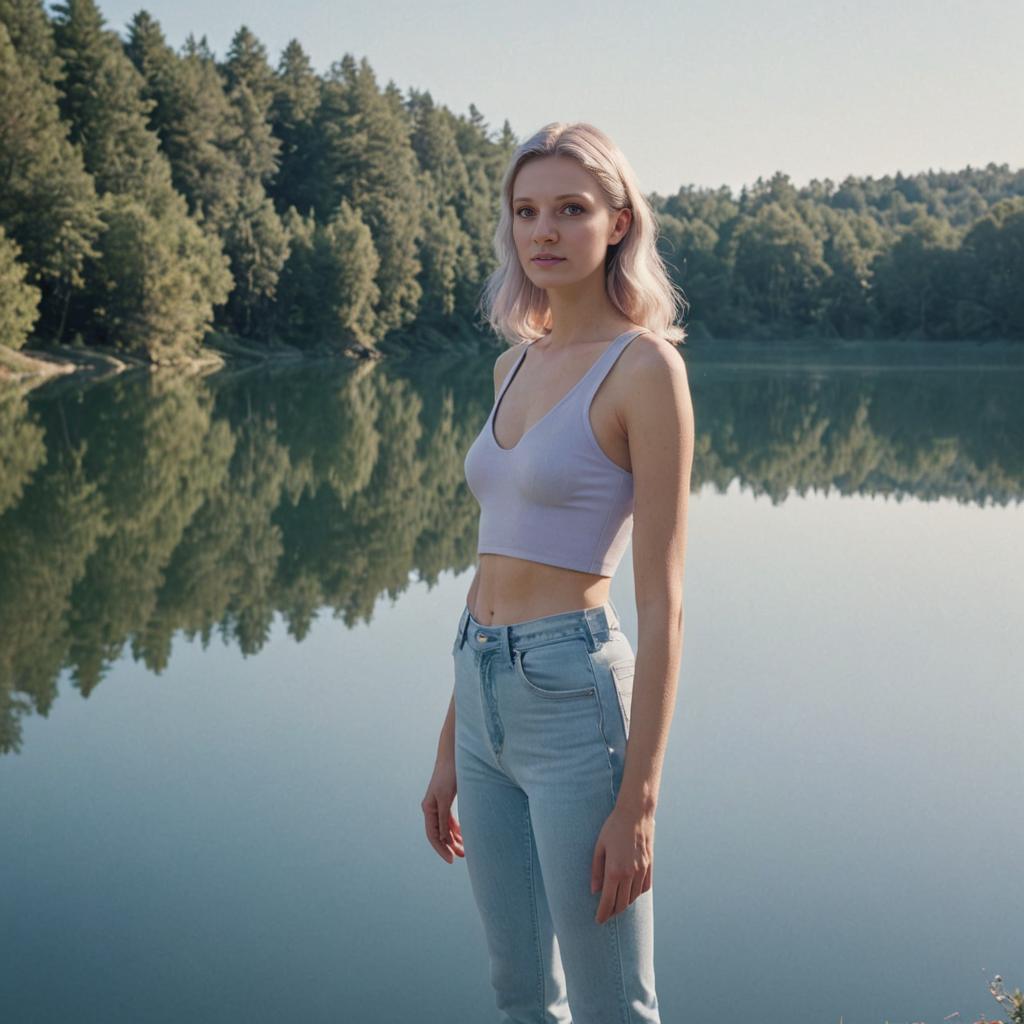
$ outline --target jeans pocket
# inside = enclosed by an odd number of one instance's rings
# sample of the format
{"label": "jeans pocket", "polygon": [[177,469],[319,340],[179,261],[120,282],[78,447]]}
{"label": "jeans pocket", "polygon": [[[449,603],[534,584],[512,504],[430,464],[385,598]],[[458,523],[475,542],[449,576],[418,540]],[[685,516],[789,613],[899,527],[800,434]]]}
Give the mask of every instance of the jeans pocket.
{"label": "jeans pocket", "polygon": [[565,639],[539,645],[515,652],[514,662],[516,673],[528,691],[533,695],[549,699],[565,699],[586,697],[595,693],[596,689],[586,641],[582,637],[575,636]]}
{"label": "jeans pocket", "polygon": [[609,667],[611,672],[623,718],[624,725],[628,734],[635,665],[635,659],[632,657],[612,663]]}

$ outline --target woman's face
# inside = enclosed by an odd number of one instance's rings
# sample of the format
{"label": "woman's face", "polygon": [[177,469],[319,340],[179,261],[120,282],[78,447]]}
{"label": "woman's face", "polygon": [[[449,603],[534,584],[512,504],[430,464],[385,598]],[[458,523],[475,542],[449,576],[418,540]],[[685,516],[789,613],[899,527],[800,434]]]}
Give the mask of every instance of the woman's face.
{"label": "woman's face", "polygon": [[[540,288],[557,288],[577,283],[600,271],[602,281],[607,247],[621,239],[629,226],[630,210],[612,211],[607,205],[598,183],[574,158],[562,156],[545,156],[530,160],[519,169],[514,182],[512,209],[514,241],[521,264],[532,282]],[[544,251],[560,258],[557,262],[540,262],[535,257]]]}

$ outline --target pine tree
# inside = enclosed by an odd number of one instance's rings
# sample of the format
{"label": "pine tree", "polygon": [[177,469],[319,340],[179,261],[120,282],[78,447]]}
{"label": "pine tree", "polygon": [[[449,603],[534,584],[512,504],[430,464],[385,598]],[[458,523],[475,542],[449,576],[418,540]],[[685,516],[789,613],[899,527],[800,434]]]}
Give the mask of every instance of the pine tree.
{"label": "pine tree", "polygon": [[410,143],[411,123],[391,82],[383,94],[365,57],[358,65],[350,54],[331,66],[318,112],[317,129],[323,140],[318,166],[314,170],[317,180],[317,216],[330,219],[342,199],[347,199],[369,227],[381,263],[376,280],[381,294],[376,309],[379,335],[411,322],[418,311],[422,292],[416,279],[421,267],[416,254],[421,228],[414,154]]}
{"label": "pine tree", "polygon": [[270,107],[276,88],[275,74],[269,64],[266,48],[244,24],[238,29],[231,42],[226,61],[223,68],[229,93],[243,84],[249,89],[259,110],[266,114]]}
{"label": "pine tree", "polygon": [[[281,143],[273,134],[270,122],[275,76],[268,62],[265,47],[244,25],[233,37],[227,60],[221,68],[236,128],[229,151],[239,169],[241,184],[235,203],[225,209],[219,219],[235,282],[229,312],[237,329],[250,335],[257,310],[266,312],[274,295],[279,275],[288,253],[287,233],[265,188],[276,176]],[[265,326],[269,319],[263,315],[258,321]]]}
{"label": "pine tree", "polygon": [[71,139],[82,146],[86,167],[94,177],[98,191],[130,195],[144,202],[172,188],[169,168],[159,149],[159,138],[146,127],[153,104],[141,96],[146,82],[126,57],[119,36],[103,27],[103,19],[93,0],[72,0],[55,6],[54,30],[58,53],[65,64],[61,101],[62,114],[71,126]]}
{"label": "pine tree", "polygon": [[87,169],[93,174],[102,197],[101,214],[107,229],[98,244],[98,258],[90,267],[84,318],[91,333],[121,347],[145,349],[153,359],[166,360],[196,350],[212,321],[213,307],[225,303],[230,289],[230,277],[218,238],[204,233],[188,215],[186,202],[173,188],[169,164],[147,122],[155,101],[142,98],[147,83],[131,62],[118,35],[105,28],[93,0],[70,0],[56,7],[55,39],[66,68],[60,101],[71,124],[72,137],[81,141]]}
{"label": "pine tree", "polygon": [[0,224],[0,344],[15,349],[22,347],[38,318],[38,308],[40,297],[39,289],[26,281],[27,267],[19,261],[20,249],[16,243],[6,237],[3,227]]}
{"label": "pine tree", "polygon": [[315,160],[317,139],[315,121],[320,101],[320,82],[298,40],[292,39],[285,49],[279,62],[271,108],[271,122],[274,133],[281,143],[278,176],[268,187],[278,209],[285,210],[291,205],[306,213],[315,203],[309,167]]}
{"label": "pine tree", "polygon": [[40,318],[37,329],[46,337],[61,339],[73,292],[84,284],[85,262],[95,254],[94,244],[102,229],[94,183],[84,168],[81,152],[68,139],[68,127],[60,120],[56,82],[61,78],[61,62],[56,55],[51,28],[40,3],[0,1],[0,130],[0,224],[21,249],[21,260],[27,267],[27,281],[41,288]]}
{"label": "pine tree", "polygon": [[286,213],[285,222],[291,238],[290,254],[282,274],[277,307],[279,331],[290,343],[344,348],[351,340],[372,345],[375,318],[373,307],[379,296],[374,280],[379,266],[370,231],[357,212],[346,200],[342,200],[335,214],[326,225],[317,224],[312,213],[303,216],[291,207]]}

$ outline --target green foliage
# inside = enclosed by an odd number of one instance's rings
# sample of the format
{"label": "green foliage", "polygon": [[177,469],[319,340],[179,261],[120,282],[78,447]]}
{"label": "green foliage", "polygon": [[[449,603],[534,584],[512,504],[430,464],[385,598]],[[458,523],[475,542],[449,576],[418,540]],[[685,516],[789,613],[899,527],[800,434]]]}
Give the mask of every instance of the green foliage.
{"label": "green foliage", "polygon": [[342,200],[336,212],[325,225],[318,224],[312,214],[303,217],[291,208],[286,219],[292,238],[290,255],[282,273],[278,306],[278,330],[285,340],[302,347],[321,346],[343,349],[350,340],[370,345],[375,324],[374,304],[379,296],[375,280],[380,265],[370,231],[358,212],[346,200]]}
{"label": "green foliage", "polygon": [[315,120],[320,103],[321,83],[299,42],[293,38],[283,52],[278,66],[271,109],[271,117],[274,133],[281,143],[278,176],[268,187],[277,209],[284,210],[293,207],[306,213],[316,204],[313,192],[314,179],[309,173],[309,164],[317,152],[319,138],[316,133]]}
{"label": "green foliage", "polygon": [[132,196],[145,204],[171,187],[170,169],[159,147],[159,138],[147,129],[147,117],[152,104],[141,96],[144,81],[129,60],[116,33],[103,28],[102,17],[92,0],[72,0],[55,6],[54,30],[58,53],[64,62],[61,103],[62,114],[71,126],[71,140],[82,147],[86,168],[95,180],[98,192]]}
{"label": "green foliage", "polygon": [[[264,44],[244,25],[237,30],[222,61],[193,34],[177,52],[168,45],[158,21],[142,9],[133,16],[125,40],[106,27],[95,0],[66,0],[47,12],[40,0],[0,0],[0,226],[19,247],[26,283],[40,292],[35,337],[59,340],[72,331],[90,344],[110,342],[165,358],[197,351],[207,327],[270,344],[278,334],[305,346],[375,345],[386,337],[405,338],[474,322],[482,286],[492,268],[501,176],[517,140],[507,121],[493,132],[473,103],[465,116],[434,103],[429,92],[379,84],[369,62],[346,53],[319,76],[298,40],[291,39],[273,67]],[[742,190],[681,188],[671,197],[650,196],[660,224],[660,252],[687,300],[687,325],[692,337],[1024,338],[1024,300],[1020,293],[1024,173],[992,164],[962,171],[818,181],[799,188],[781,171]],[[141,268],[132,268],[127,246],[163,238]],[[179,220],[182,216],[210,242],[207,250]],[[164,299],[147,293],[160,281],[169,288]],[[106,226],[117,224],[118,237],[100,241]],[[197,276],[196,263],[213,267],[208,277]],[[312,218],[312,235],[294,218]],[[225,298],[222,260],[230,271]]]}
{"label": "green foliage", "polygon": [[[781,172],[742,191],[737,203],[728,189],[698,190],[688,186],[669,198],[652,197],[662,228],[663,251],[690,303],[690,325],[695,333],[713,336],[887,338],[1022,338],[1017,294],[1002,276],[986,277],[983,236],[994,227],[981,227],[1003,203],[1014,205],[1024,196],[1024,172],[991,165],[981,170],[847,180],[837,189],[831,181],[813,181],[798,190]],[[1013,225],[1008,235],[999,237],[1008,249],[1009,274],[1014,268]]]}
{"label": "green foliage", "polygon": [[283,222],[276,212],[271,201],[256,181],[248,181],[244,187],[230,219],[224,228],[224,243],[230,262],[234,285],[230,298],[230,308],[244,335],[250,336],[255,332],[265,336],[273,314],[275,297],[280,274],[289,253],[289,237]]}
{"label": "green foliage", "polygon": [[982,333],[1008,337],[1024,337],[1024,200],[1023,196],[999,200],[965,235],[961,249],[963,260],[963,298],[957,312],[959,330],[975,335]]}
{"label": "green foliage", "polygon": [[187,217],[183,200],[176,196],[176,203],[157,217],[137,200],[124,194],[104,196],[103,218],[106,225],[92,282],[94,327],[106,343],[131,350],[142,349],[155,361],[173,361],[176,356],[194,353],[212,322],[212,307],[227,300],[230,288],[230,275],[216,239],[204,234],[196,223]]}
{"label": "green foliage", "polygon": [[21,251],[16,243],[6,237],[3,227],[0,224],[0,343],[16,350],[23,345],[38,318],[39,288],[25,282],[27,267],[17,259]]}
{"label": "green foliage", "polygon": [[60,120],[56,82],[60,74],[60,62],[55,52],[51,29],[40,4],[0,1],[0,154],[0,225],[19,246],[29,282],[38,284],[42,294],[41,316],[45,329],[60,335],[72,293],[83,286],[85,262],[95,254],[94,243],[102,227],[93,180],[85,171],[80,150],[69,142],[68,125]]}
{"label": "green foliage", "polygon": [[359,210],[370,230],[380,262],[375,280],[378,292],[374,307],[380,334],[414,321],[422,294],[417,278],[420,268],[416,253],[419,236],[418,197],[415,154],[409,144],[411,121],[395,91],[390,87],[381,94],[373,72],[365,58],[358,63],[350,55],[332,65],[324,85],[316,126],[321,139],[318,165],[312,171],[318,180],[316,211],[321,219],[331,218],[343,198]]}

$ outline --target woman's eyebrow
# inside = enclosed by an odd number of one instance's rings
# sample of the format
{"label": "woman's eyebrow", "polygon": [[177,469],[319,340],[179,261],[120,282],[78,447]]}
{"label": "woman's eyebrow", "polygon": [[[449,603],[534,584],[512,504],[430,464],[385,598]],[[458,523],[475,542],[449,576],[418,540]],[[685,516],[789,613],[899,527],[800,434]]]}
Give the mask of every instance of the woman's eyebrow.
{"label": "woman's eyebrow", "polygon": [[[580,198],[589,200],[589,195],[578,193],[570,193],[556,196],[555,201],[570,198]],[[531,198],[522,196],[513,198],[513,202],[526,201],[531,202],[535,201]]]}

